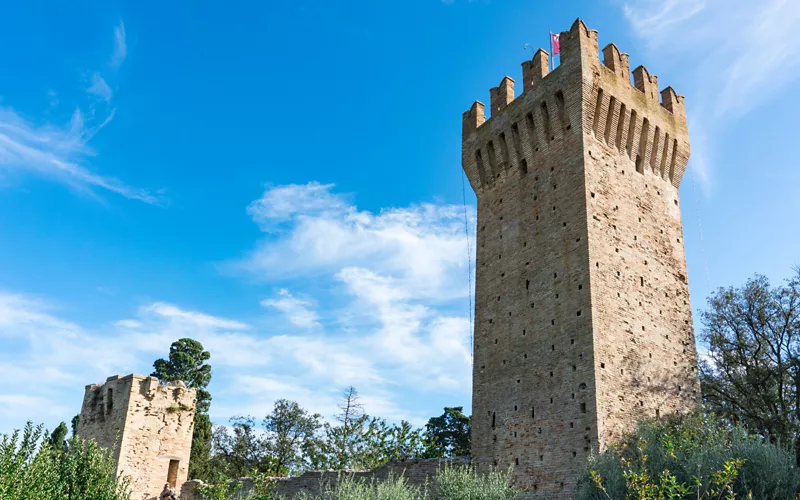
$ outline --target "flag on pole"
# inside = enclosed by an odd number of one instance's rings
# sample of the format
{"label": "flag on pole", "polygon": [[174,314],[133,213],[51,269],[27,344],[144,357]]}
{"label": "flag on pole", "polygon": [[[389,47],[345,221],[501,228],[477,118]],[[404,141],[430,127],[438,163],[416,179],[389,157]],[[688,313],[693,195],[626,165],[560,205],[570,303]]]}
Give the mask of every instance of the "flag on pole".
{"label": "flag on pole", "polygon": [[560,47],[559,34],[557,33],[551,33],[551,39],[552,55],[554,56],[560,54]]}

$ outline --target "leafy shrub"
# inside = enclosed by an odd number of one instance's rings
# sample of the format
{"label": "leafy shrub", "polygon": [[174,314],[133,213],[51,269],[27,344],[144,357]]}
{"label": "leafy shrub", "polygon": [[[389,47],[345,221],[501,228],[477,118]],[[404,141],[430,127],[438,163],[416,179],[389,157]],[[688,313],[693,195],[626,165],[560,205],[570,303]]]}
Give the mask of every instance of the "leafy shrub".
{"label": "leafy shrub", "polygon": [[427,497],[426,492],[408,484],[404,477],[390,477],[383,481],[365,480],[349,475],[343,475],[339,480],[334,488],[326,489],[322,498],[334,500],[420,500]]}
{"label": "leafy shrub", "polygon": [[210,484],[204,484],[199,487],[198,491],[203,500],[277,500],[274,484],[271,477],[265,474],[258,474],[253,479],[252,488],[245,492],[241,480],[235,479],[223,479],[218,482]]}
{"label": "leafy shrub", "polygon": [[199,490],[198,490],[203,500],[232,500],[240,498],[239,493],[242,487],[241,483],[237,481],[224,481],[218,483],[200,486]]}
{"label": "leafy shrub", "polygon": [[445,465],[438,473],[436,479],[439,493],[437,497],[446,500],[511,500],[517,498],[518,492],[510,486],[510,473],[498,470],[492,470],[485,474],[479,474],[471,467],[459,467]]}
{"label": "leafy shrub", "polygon": [[10,500],[129,500],[128,483],[125,479],[116,480],[115,475],[115,464],[108,451],[100,448],[92,441],[86,441],[76,438],[68,440],[66,446],[45,438],[43,426],[34,427],[30,421],[22,431],[17,430],[10,435],[0,435],[0,498]]}
{"label": "leafy shrub", "polygon": [[620,444],[599,455],[590,456],[588,469],[579,483],[577,498],[582,500],[601,499],[708,499],[715,498],[796,498],[800,489],[800,472],[790,451],[771,444],[765,438],[748,435],[742,428],[731,428],[717,424],[711,417],[700,414],[693,414],[674,421],[641,423],[636,432]]}

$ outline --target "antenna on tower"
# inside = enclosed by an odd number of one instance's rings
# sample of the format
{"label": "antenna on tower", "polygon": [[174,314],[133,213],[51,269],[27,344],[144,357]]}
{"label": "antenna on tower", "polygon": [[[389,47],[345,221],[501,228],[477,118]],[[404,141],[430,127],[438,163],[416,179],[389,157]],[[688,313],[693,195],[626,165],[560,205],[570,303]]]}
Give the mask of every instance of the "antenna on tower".
{"label": "antenna on tower", "polygon": [[[535,52],[533,48],[530,44],[526,43],[525,42],[523,49],[524,50],[526,50],[531,49],[531,50],[535,56]],[[532,57],[533,59],[533,54]]]}

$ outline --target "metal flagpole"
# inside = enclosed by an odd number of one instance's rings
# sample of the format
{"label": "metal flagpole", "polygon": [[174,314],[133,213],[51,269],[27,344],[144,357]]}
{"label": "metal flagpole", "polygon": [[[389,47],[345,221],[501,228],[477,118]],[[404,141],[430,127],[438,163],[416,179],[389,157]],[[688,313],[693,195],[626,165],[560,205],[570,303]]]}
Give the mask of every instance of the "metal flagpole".
{"label": "metal flagpole", "polygon": [[549,32],[550,51],[549,64],[549,71],[552,72],[553,68],[553,61],[554,57],[553,52],[553,36],[552,32]]}

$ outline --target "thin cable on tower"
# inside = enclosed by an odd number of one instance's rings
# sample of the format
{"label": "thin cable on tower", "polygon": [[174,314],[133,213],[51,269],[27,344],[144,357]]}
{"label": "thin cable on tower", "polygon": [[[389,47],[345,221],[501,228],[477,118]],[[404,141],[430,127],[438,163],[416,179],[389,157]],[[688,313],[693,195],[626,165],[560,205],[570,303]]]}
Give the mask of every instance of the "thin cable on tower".
{"label": "thin cable on tower", "polygon": [[472,266],[472,258],[471,242],[469,234],[468,212],[466,200],[466,188],[465,173],[462,168],[461,173],[463,206],[465,226],[465,234],[467,245],[467,253],[469,294],[469,310],[470,332],[470,359],[473,359],[474,330],[473,321],[473,315],[474,311],[473,304],[473,297]]}

